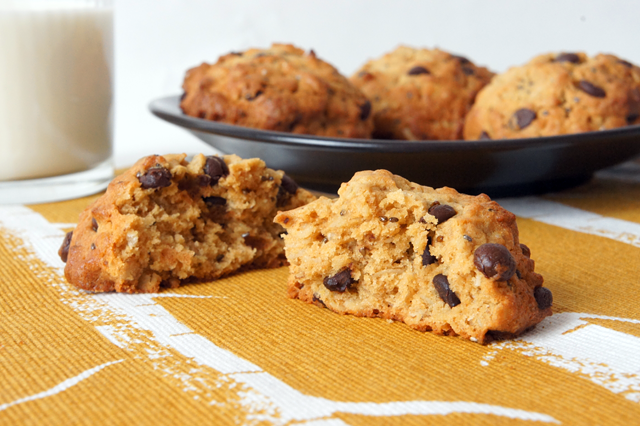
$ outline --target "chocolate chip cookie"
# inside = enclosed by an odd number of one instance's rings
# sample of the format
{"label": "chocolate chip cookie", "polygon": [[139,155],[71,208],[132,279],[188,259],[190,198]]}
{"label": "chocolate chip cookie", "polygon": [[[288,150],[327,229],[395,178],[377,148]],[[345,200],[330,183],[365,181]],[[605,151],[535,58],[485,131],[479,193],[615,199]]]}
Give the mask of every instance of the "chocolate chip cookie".
{"label": "chocolate chip cookie", "polygon": [[485,68],[476,66],[466,58],[435,49],[417,49],[401,45],[395,50],[377,59],[369,61],[351,77],[351,81],[363,91],[372,102],[374,122],[374,137],[388,139],[425,140],[431,139],[446,140],[462,139],[463,121],[479,90],[489,82],[493,74]]}
{"label": "chocolate chip cookie", "polygon": [[180,105],[185,114],[219,122],[260,129],[345,138],[370,138],[373,127],[371,115],[371,105],[364,94],[328,63],[319,59],[313,50],[307,53],[291,45],[275,44],[268,49],[251,49],[244,52],[235,52],[223,56],[214,64],[203,64],[188,71],[183,84],[184,95]]}
{"label": "chocolate chip cookie", "polygon": [[450,188],[433,189],[410,182],[385,170],[359,172],[339,189],[339,199],[320,198],[302,207],[278,214],[274,220],[286,229],[285,249],[290,265],[288,296],[340,313],[366,317],[379,317],[404,322],[417,330],[461,336],[481,343],[520,334],[551,314],[552,296],[550,291],[542,286],[543,278],[535,272],[530,250],[519,242],[515,216],[484,195],[474,196],[463,195]]}
{"label": "chocolate chip cookie", "polygon": [[183,155],[148,156],[138,161],[132,168],[113,180],[105,193],[81,214],[77,228],[65,238],[59,253],[66,263],[65,276],[70,283],[82,289],[98,292],[114,291],[131,293],[156,292],[162,287],[176,287],[185,282],[214,279],[241,269],[278,267],[286,263],[281,236],[284,228],[272,222],[276,212],[300,206],[316,198],[282,172],[269,169],[258,158],[243,160],[233,154],[225,157],[197,155],[188,163]]}
{"label": "chocolate chip cookie", "polygon": [[464,131],[464,138],[468,140],[485,139],[521,138],[558,135],[609,129],[640,123],[640,68],[613,55],[601,54],[590,57],[583,53],[542,54],[523,66],[515,67],[496,77],[478,95],[476,102],[467,116]]}

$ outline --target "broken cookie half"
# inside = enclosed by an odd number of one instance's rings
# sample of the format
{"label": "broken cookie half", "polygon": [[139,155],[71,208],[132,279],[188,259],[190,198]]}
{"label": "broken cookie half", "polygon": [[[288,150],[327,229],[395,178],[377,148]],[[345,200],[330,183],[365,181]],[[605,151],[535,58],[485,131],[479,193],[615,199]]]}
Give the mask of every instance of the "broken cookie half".
{"label": "broken cookie half", "polygon": [[272,222],[276,213],[298,207],[316,199],[313,195],[301,188],[282,172],[267,168],[262,160],[256,158],[244,160],[234,155],[224,157],[197,155],[189,162],[181,155],[147,156],[111,182],[106,192],[81,214],[76,230],[67,235],[58,254],[66,262],[65,275],[70,283],[82,289],[99,292],[111,291],[126,292],[157,292],[160,287],[176,287],[185,282],[211,280],[244,268],[271,268],[286,264],[281,236],[284,228]]}
{"label": "broken cookie half", "polygon": [[481,343],[518,335],[551,314],[552,293],[542,286],[543,278],[535,272],[529,249],[519,243],[516,217],[485,195],[467,196],[449,188],[433,189],[410,182],[385,170],[359,172],[339,189],[339,198],[332,200],[324,197],[297,209],[279,213],[274,220],[286,229],[285,249],[290,265],[288,295],[339,313],[368,317],[379,317],[401,321],[418,330],[461,336]]}

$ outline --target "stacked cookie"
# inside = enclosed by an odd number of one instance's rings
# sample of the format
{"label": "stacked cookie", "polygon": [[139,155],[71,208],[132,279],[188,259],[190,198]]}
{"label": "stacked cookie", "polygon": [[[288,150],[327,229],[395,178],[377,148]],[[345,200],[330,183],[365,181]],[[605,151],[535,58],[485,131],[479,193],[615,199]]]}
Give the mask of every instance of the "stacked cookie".
{"label": "stacked cookie", "polygon": [[369,138],[373,129],[370,103],[365,96],[332,66],[318,58],[313,51],[307,53],[291,45],[275,44],[268,49],[251,49],[244,52],[232,53],[223,56],[213,65],[203,64],[188,71],[183,86],[184,92],[181,107],[185,114],[215,121],[260,129],[326,136],[356,138]]}
{"label": "stacked cookie", "polygon": [[465,117],[472,105],[478,92],[489,83],[494,74],[485,68],[476,66],[468,59],[439,50],[416,49],[404,46],[400,46],[394,51],[367,63],[351,77],[351,81],[369,97],[373,107],[374,129],[374,137],[385,139],[426,140],[453,140],[461,138]]}
{"label": "stacked cookie", "polygon": [[480,92],[476,102],[467,116],[464,131],[464,139],[497,139],[548,136],[610,129],[640,123],[640,68],[612,55],[600,54],[592,58],[583,53],[542,54],[523,66],[515,67],[495,77],[491,83]]}
{"label": "stacked cookie", "polygon": [[341,75],[333,66],[319,59],[313,51],[307,53],[291,45],[275,44],[267,49],[255,49],[223,55],[214,65],[203,64],[188,71],[183,85],[184,91],[181,107],[186,115],[253,128],[334,137],[415,140],[503,139],[558,135],[607,129],[640,123],[640,68],[612,55],[598,55],[591,58],[583,53],[542,54],[526,64],[497,75],[465,58],[437,49],[419,49],[403,46],[365,64],[349,79]]}

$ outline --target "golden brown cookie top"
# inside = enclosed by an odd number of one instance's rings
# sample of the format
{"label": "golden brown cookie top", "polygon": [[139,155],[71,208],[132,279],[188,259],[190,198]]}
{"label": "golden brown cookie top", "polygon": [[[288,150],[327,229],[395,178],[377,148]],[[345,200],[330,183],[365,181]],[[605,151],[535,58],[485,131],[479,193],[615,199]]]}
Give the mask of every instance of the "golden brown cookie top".
{"label": "golden brown cookie top", "polygon": [[372,100],[376,137],[414,140],[437,139],[444,140],[461,138],[464,117],[471,106],[478,91],[489,82],[493,74],[485,68],[477,66],[466,58],[437,49],[418,49],[400,45],[397,49],[365,64],[351,77],[351,81],[362,90]]}
{"label": "golden brown cookie top", "polygon": [[360,138],[369,138],[373,127],[370,111],[370,104],[366,97],[331,65],[317,57],[313,50],[307,52],[288,44],[273,44],[269,49],[250,49],[244,52],[232,53],[223,56],[214,64],[210,65],[205,63],[188,71],[183,86],[185,94],[180,107],[189,115],[216,121],[261,129],[339,137]]}
{"label": "golden brown cookie top", "polygon": [[601,54],[591,57],[583,53],[551,53],[538,56],[523,66],[514,67],[499,75],[479,93],[475,104],[467,116],[464,132],[465,140],[539,137],[602,130],[640,123],[640,68],[613,55]]}

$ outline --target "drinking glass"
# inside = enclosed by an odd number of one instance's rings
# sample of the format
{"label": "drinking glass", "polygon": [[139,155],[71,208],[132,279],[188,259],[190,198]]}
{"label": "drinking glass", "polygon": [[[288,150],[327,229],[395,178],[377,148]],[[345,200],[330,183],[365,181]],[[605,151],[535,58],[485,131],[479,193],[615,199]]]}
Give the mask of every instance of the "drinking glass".
{"label": "drinking glass", "polygon": [[112,147],[113,53],[113,0],[0,0],[0,204],[49,202],[83,196],[103,190],[113,177]]}

